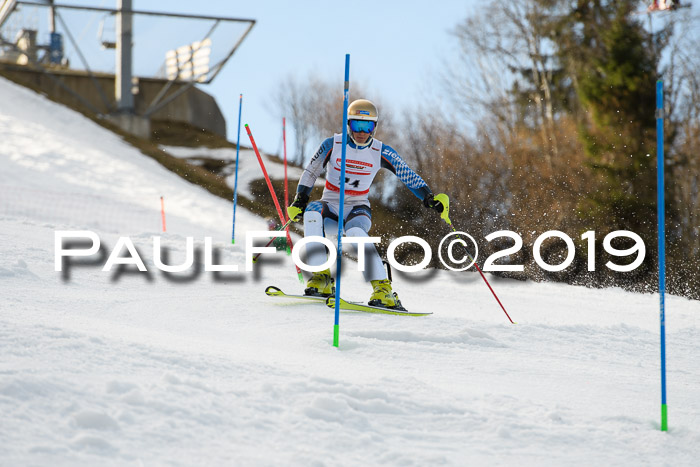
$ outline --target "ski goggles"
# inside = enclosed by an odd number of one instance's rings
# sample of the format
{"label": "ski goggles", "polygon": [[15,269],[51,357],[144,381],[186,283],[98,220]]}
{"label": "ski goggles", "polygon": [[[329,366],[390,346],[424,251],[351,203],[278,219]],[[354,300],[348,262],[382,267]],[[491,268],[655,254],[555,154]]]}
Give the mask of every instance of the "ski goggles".
{"label": "ski goggles", "polygon": [[349,125],[352,132],[357,132],[372,133],[376,127],[376,122],[372,121],[360,120],[349,120]]}

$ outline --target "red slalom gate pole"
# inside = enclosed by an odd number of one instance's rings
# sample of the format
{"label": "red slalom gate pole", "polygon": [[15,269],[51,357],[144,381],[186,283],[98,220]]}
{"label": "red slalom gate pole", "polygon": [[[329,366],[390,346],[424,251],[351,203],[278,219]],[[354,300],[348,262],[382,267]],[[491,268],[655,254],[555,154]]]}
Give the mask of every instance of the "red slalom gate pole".
{"label": "red slalom gate pole", "polygon": [[160,197],[161,205],[162,225],[163,232],[166,232],[166,221],[164,209],[164,197],[162,196]]}
{"label": "red slalom gate pole", "polygon": [[[260,165],[267,184],[282,224],[286,224],[285,216],[281,208],[272,184],[252,134],[248,124],[244,125]],[[294,247],[288,229],[286,235],[290,249]],[[298,276],[301,282],[303,282],[303,277],[300,268],[295,264]]]}
{"label": "red slalom gate pole", "polygon": [[[283,139],[284,161],[284,191],[285,207],[289,206],[288,183],[288,168],[287,157],[286,134],[286,119],[287,118],[283,117]],[[290,220],[287,212],[285,210],[285,215],[288,222]],[[287,226],[287,232],[289,232],[289,226]]]}
{"label": "red slalom gate pole", "polygon": [[[288,185],[288,177],[287,166],[288,168],[287,159],[286,132],[286,119],[287,118],[283,117],[283,138],[284,160],[284,191],[285,207],[289,206]],[[288,215],[287,215],[286,219],[289,220]]]}

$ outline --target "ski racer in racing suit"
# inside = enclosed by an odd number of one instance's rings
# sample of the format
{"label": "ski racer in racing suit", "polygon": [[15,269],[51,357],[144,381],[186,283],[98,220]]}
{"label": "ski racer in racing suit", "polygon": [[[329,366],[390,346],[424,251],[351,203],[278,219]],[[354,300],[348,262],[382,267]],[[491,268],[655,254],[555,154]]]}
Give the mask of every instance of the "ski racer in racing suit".
{"label": "ski racer in racing suit", "polygon": [[[294,201],[287,209],[290,219],[298,221],[303,213],[304,236],[324,236],[328,233],[337,232],[340,194],[341,185],[345,189],[344,206],[344,232],[347,237],[368,237],[371,226],[371,210],[368,198],[370,187],[379,169],[384,168],[395,174],[415,196],[422,200],[425,206],[443,212],[443,204],[435,198],[426,182],[409,167],[394,149],[373,137],[377,129],[378,115],[376,106],[369,100],[361,99],[352,102],[348,108],[348,136],[346,152],[346,177],[344,185],[340,183],[342,144],[342,134],[337,134],[323,141],[302,174],[298,184]],[[372,243],[366,243],[364,250],[365,266],[364,277],[374,288],[368,304],[390,308],[400,308],[398,297],[393,291],[379,254]],[[334,292],[333,281],[330,270],[313,273],[305,288],[305,295],[331,296]],[[319,242],[307,244],[307,263],[311,266],[320,266],[328,260],[325,246]],[[321,200],[309,203],[309,198],[313,185],[325,168],[326,182]]]}

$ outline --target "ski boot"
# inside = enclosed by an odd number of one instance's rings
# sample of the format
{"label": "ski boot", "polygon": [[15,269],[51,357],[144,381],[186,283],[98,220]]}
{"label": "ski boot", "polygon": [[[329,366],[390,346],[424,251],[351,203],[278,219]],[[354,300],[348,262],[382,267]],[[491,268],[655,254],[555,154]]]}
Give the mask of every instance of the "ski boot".
{"label": "ski boot", "polygon": [[314,273],[307,283],[304,293],[305,295],[327,297],[331,296],[335,293],[334,282],[331,276],[330,270],[326,268],[326,270]]}
{"label": "ski boot", "polygon": [[397,309],[403,309],[396,293],[392,291],[391,285],[391,281],[387,279],[382,280],[375,280],[371,281],[374,290],[367,305],[374,306]]}

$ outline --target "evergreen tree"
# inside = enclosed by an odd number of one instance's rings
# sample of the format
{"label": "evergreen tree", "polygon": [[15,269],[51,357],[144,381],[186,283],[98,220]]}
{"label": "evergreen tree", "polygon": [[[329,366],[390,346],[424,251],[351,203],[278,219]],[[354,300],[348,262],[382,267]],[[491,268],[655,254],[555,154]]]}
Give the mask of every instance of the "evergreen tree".
{"label": "evergreen tree", "polygon": [[638,2],[631,0],[579,0],[568,12],[558,18],[555,25],[557,52],[560,61],[570,74],[580,105],[579,136],[585,148],[589,165],[599,176],[600,182],[596,190],[588,193],[581,207],[582,214],[594,220],[596,228],[600,230],[628,229],[637,232],[648,240],[653,238],[655,225],[655,145],[655,85],[659,53],[658,40],[647,31],[633,14]]}

